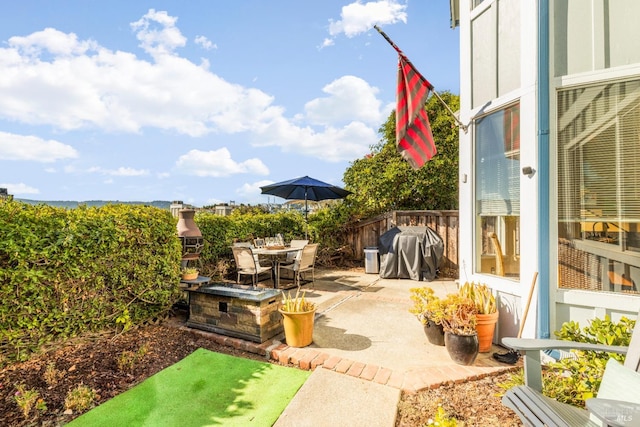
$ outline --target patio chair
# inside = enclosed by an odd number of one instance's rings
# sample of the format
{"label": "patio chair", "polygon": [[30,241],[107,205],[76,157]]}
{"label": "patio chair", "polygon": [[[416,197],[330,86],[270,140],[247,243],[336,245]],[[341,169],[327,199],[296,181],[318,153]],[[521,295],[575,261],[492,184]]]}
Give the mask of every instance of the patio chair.
{"label": "patio chair", "polygon": [[[639,313],[629,346],[613,346],[574,342],[564,340],[505,338],[501,341],[507,347],[524,352],[525,385],[511,388],[507,391],[502,399],[504,405],[514,410],[526,426],[568,426],[637,425],[640,418],[640,313]],[[542,394],[541,351],[549,349],[566,350],[572,349],[602,351],[611,353],[626,354],[624,366],[614,359],[608,360],[600,387],[597,392],[597,397],[586,401],[587,410],[556,401]]]}
{"label": "patio chair", "polygon": [[252,284],[253,288],[256,288],[259,277],[262,273],[268,272],[273,283],[273,270],[272,266],[265,266],[261,265],[259,260],[250,247],[242,246],[233,246],[232,248],[237,270],[237,278],[236,283],[240,284],[240,279],[242,275],[248,275],[252,277]]}
{"label": "patio chair", "polygon": [[497,236],[495,232],[491,232],[489,236],[494,246],[495,253],[496,269],[495,273],[499,276],[505,276],[504,263],[503,255],[500,243]]}
{"label": "patio chair", "polygon": [[276,287],[280,287],[280,280],[282,276],[282,269],[293,273],[293,282],[298,288],[301,286],[303,277],[302,278],[303,273],[311,272],[312,276],[311,283],[315,285],[314,268],[318,244],[307,244],[299,251],[297,256],[293,263],[291,264],[278,263],[277,268],[278,268],[277,279],[278,277]]}
{"label": "patio chair", "polygon": [[287,253],[286,258],[282,263],[285,264],[292,264],[298,257],[303,247],[309,243],[309,241],[307,240],[291,240],[289,246],[292,248],[300,248],[300,250],[296,252],[291,252]]}

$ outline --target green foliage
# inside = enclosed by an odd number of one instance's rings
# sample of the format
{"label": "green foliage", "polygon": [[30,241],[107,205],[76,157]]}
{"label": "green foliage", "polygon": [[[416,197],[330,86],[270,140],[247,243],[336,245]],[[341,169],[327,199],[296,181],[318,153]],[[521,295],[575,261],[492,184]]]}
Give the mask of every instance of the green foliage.
{"label": "green foliage", "polygon": [[497,310],[497,306],[495,298],[490,289],[487,285],[473,282],[466,282],[459,290],[461,296],[471,299],[475,303],[477,314],[494,314]]}
{"label": "green foliage", "polygon": [[206,243],[199,260],[201,273],[207,276],[215,278],[220,278],[233,269],[226,267],[233,259],[231,248],[234,242],[251,241],[255,238],[274,236],[279,233],[283,235],[283,239],[287,242],[293,239],[300,239],[304,237],[307,230],[309,240],[318,243],[322,251],[331,251],[345,245],[343,232],[348,214],[339,202],[335,206],[326,207],[309,214],[307,226],[303,215],[297,211],[284,211],[273,213],[264,213],[260,211],[251,211],[243,213],[234,211],[231,216],[220,216],[207,212],[198,212],[194,218]]}
{"label": "green foliage", "polygon": [[454,427],[458,426],[457,420],[453,417],[449,416],[445,410],[442,405],[438,405],[434,418],[429,420],[427,426],[450,427]]}
{"label": "green foliage", "polygon": [[[352,215],[359,218],[365,218],[396,209],[422,209],[439,210],[458,209],[458,149],[459,133],[457,125],[450,114],[436,97],[431,97],[426,105],[438,154],[418,170],[414,170],[399,155],[396,147],[395,124],[395,112],[392,112],[379,131],[383,137],[378,145],[373,146],[371,154],[364,158],[355,160],[345,172],[343,178],[347,189],[354,193],[345,199]],[[455,111],[459,108],[459,96],[446,92],[440,94],[443,100]]]}
{"label": "green foliage", "polygon": [[[577,359],[567,358],[551,364],[545,376],[545,393],[557,400],[577,406],[583,407],[586,399],[594,397],[599,388],[607,361],[610,357],[624,363],[624,355],[592,351],[575,351]],[[589,322],[589,325],[581,329],[578,323],[573,321],[563,324],[561,330],[555,333],[557,338],[565,340],[598,344],[628,346],[636,321],[623,317],[616,323],[612,322],[608,315],[603,319],[595,319]]]}
{"label": "green foliage", "polygon": [[215,278],[223,276],[227,269],[219,262],[224,259],[229,264],[233,258],[231,247],[234,242],[251,241],[255,238],[271,236],[281,233],[285,241],[289,241],[293,239],[298,239],[304,236],[304,218],[299,212],[291,211],[286,211],[269,214],[259,210],[246,213],[235,212],[229,216],[219,216],[209,212],[198,212],[194,218],[205,240],[205,245],[201,253],[199,262],[203,266],[199,269],[204,275]]}
{"label": "green foliage", "polygon": [[136,205],[108,205],[98,208],[84,206],[71,210],[43,205],[32,205],[11,201],[0,201],[0,301],[4,302],[0,307],[0,352],[10,359],[23,360],[45,343],[74,336],[84,332],[137,324],[167,311],[180,296],[179,275],[181,252],[180,241],[176,237],[176,221],[167,210]]}
{"label": "green foliage", "polygon": [[[181,296],[180,288],[181,245],[176,233],[176,220],[169,211],[148,206],[115,204],[98,207],[81,206],[75,209],[58,208],[47,205],[32,205],[4,199],[0,204],[0,300],[4,302],[0,307],[0,363],[26,359],[44,344],[88,332],[114,328],[123,331],[166,312]],[[304,236],[306,227],[303,215],[295,211],[268,214],[258,210],[249,210],[243,214],[237,213],[228,217],[217,216],[209,213],[197,213],[196,221],[205,239],[205,245],[197,267],[205,275],[216,278],[216,273],[230,271],[223,265],[232,261],[231,245],[235,241],[244,241],[282,233],[286,241]],[[345,213],[339,204],[309,215],[309,239],[321,244],[325,250],[341,244],[341,229]]]}
{"label": "green foliage", "polygon": [[121,327],[123,332],[125,332],[129,330],[133,325],[128,309],[124,309],[122,313],[118,316],[116,318],[115,322],[117,326]]}
{"label": "green foliage", "polygon": [[342,202],[338,204],[318,210],[309,215],[308,219],[309,225],[309,237],[314,242],[319,243],[321,249],[328,250],[340,248],[348,244],[345,240],[346,230],[347,224],[349,220],[349,213],[346,207]]}
{"label": "green foliage", "polygon": [[418,320],[424,325],[429,320],[436,324],[442,324],[446,309],[447,299],[442,299],[435,295],[435,291],[429,287],[422,287],[418,288],[410,288],[410,299],[414,302],[414,306],[409,311],[417,316]]}
{"label": "green foliage", "polygon": [[[577,358],[566,358],[549,364],[543,372],[543,393],[548,396],[558,401],[580,407],[584,407],[586,399],[595,397],[599,388],[607,361],[610,357],[624,363],[624,355],[593,351],[575,351]],[[628,346],[636,321],[623,317],[616,323],[612,322],[608,315],[604,319],[592,320],[589,325],[581,329],[578,323],[571,321],[566,323],[554,334],[560,339],[578,342],[612,345]],[[522,371],[513,375],[509,383],[501,385],[505,390],[513,386],[525,383]]]}

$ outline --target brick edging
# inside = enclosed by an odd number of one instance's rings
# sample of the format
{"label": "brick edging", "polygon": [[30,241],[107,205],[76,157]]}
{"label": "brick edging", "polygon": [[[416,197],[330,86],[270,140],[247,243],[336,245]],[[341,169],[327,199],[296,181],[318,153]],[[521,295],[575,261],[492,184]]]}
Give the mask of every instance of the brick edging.
{"label": "brick edging", "polygon": [[423,390],[436,388],[448,384],[480,379],[498,373],[513,371],[519,369],[521,364],[514,366],[497,366],[493,367],[453,365],[431,367],[422,369],[418,372],[402,372],[375,365],[358,362],[325,353],[316,348],[307,347],[301,348],[291,347],[275,339],[268,340],[260,344],[211,332],[180,326],[179,329],[198,334],[210,339],[215,343],[259,355],[285,366],[292,366],[304,370],[327,369],[363,380],[369,381],[399,389],[403,392],[410,393],[415,393]]}

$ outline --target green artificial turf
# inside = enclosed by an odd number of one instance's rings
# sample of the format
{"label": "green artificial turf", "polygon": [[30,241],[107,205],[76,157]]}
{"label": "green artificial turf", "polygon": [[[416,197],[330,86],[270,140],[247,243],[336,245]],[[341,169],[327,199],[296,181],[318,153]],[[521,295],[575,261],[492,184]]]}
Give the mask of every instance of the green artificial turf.
{"label": "green artificial turf", "polygon": [[154,375],[138,385],[95,408],[68,424],[73,427],[96,426],[154,426],[213,426],[217,425],[232,426],[272,426],[293,396],[309,376],[311,372],[221,354],[202,349],[198,349],[186,358]]}

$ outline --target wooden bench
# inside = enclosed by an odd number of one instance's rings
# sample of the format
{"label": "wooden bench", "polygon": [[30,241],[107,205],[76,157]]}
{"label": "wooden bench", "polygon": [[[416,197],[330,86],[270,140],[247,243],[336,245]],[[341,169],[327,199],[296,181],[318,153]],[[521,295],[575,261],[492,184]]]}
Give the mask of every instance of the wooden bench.
{"label": "wooden bench", "polygon": [[[569,427],[586,426],[640,426],[640,312],[629,346],[609,346],[560,340],[503,338],[503,344],[524,354],[525,385],[514,387],[507,391],[502,400],[504,405],[514,410],[526,426],[565,426]],[[611,358],[607,364],[597,397],[586,401],[587,410],[559,402],[542,394],[541,351],[550,349],[569,350],[591,350],[622,354],[626,354],[624,365]]]}

